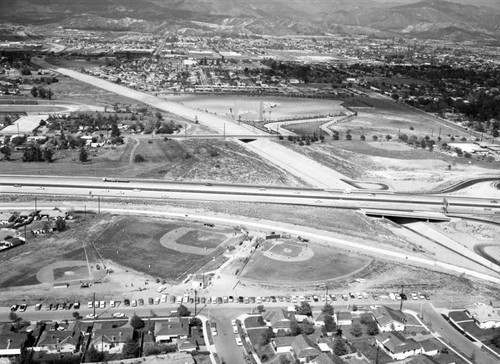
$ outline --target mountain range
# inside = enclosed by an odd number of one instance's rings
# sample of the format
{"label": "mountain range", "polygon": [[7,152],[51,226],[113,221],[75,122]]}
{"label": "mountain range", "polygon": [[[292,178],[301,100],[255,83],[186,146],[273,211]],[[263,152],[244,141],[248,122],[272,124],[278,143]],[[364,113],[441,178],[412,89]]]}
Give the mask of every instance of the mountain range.
{"label": "mountain range", "polygon": [[0,22],[38,25],[51,24],[71,28],[106,30],[128,30],[149,32],[170,31],[190,34],[231,33],[285,35],[364,34],[383,37],[405,37],[462,41],[500,41],[500,1],[495,0],[343,0],[135,0],[0,0]]}

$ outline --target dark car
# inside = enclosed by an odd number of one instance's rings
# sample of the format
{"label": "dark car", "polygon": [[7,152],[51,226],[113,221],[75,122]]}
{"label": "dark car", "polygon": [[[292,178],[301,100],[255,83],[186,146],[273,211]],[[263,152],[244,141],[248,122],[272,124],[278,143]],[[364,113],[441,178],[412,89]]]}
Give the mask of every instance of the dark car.
{"label": "dark car", "polygon": [[138,301],[138,305],[141,306],[145,305],[144,304],[144,301],[141,297]]}
{"label": "dark car", "polygon": [[153,298],[149,297],[151,298],[148,298],[148,303],[149,305],[153,305],[154,303],[154,302]]}
{"label": "dark car", "polygon": [[201,303],[204,304],[206,303],[206,301],[205,297],[202,297],[201,299]]}
{"label": "dark car", "polygon": [[11,306],[11,311],[17,311],[19,307],[19,305],[15,304]]}
{"label": "dark car", "polygon": [[124,304],[126,307],[130,306],[130,300],[128,299],[124,299]]}
{"label": "dark car", "polygon": [[243,296],[239,296],[238,299],[238,303],[243,303],[244,301],[244,297]]}

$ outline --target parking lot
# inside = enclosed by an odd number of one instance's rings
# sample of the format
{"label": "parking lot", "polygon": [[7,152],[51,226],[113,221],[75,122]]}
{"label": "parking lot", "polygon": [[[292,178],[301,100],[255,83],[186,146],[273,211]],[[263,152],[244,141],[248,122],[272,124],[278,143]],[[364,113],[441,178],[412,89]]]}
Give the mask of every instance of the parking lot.
{"label": "parking lot", "polygon": [[356,305],[359,310],[363,309],[365,304],[372,305],[374,301],[382,303],[394,303],[402,300],[423,301],[432,299],[428,293],[416,292],[409,293],[391,292],[380,294],[369,294],[365,292],[356,292],[308,295],[252,296],[195,296],[191,294],[176,295],[166,293],[164,285],[157,288],[159,296],[107,301],[101,300],[90,300],[85,303],[78,302],[56,302],[43,304],[39,303],[33,306],[25,303],[21,305],[16,304],[11,307],[11,311],[23,311],[27,309],[52,311],[63,310],[93,310],[95,314],[89,314],[86,318],[97,318],[107,313],[112,317],[126,317],[117,310],[145,306],[167,306],[173,309],[170,313],[176,313],[175,309],[180,305],[198,305],[202,306],[221,305],[241,305],[289,306],[300,305],[303,301],[315,306],[321,306],[327,303],[334,305],[344,304],[352,307]]}

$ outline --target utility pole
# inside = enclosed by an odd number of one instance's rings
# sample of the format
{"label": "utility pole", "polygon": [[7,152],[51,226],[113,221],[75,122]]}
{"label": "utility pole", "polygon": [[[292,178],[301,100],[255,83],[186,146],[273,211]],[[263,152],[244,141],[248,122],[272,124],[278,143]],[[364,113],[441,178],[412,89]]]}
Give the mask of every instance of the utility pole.
{"label": "utility pole", "polygon": [[100,196],[98,196],[98,214],[100,214]]}
{"label": "utility pole", "polygon": [[84,220],[86,220],[86,204],[84,207]]}
{"label": "utility pole", "polygon": [[93,298],[93,311],[94,318],[95,320],[95,315],[96,303],[95,305],[96,299],[95,293],[94,291]]}
{"label": "utility pole", "polygon": [[35,211],[37,211],[37,198],[35,195]]}
{"label": "utility pole", "polygon": [[197,313],[197,291],[195,288],[194,292],[195,296],[194,302],[195,306],[194,311],[194,317],[196,317]]}
{"label": "utility pole", "polygon": [[402,298],[407,296],[405,295],[404,294],[404,285],[402,285],[401,288],[401,293],[400,297],[401,295],[400,304],[400,311],[402,311],[403,305],[403,304],[404,299]]}

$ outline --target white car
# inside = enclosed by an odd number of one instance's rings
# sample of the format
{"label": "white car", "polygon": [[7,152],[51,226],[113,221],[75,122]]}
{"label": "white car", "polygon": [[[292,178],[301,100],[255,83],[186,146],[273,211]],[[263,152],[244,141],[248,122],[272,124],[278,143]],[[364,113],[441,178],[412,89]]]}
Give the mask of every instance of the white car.
{"label": "white car", "polygon": [[160,293],[166,289],[166,286],[162,286],[164,285],[160,286],[157,288],[157,292]]}
{"label": "white car", "polygon": [[91,319],[95,319],[96,317],[97,316],[93,314],[90,314],[86,315],[86,318]]}
{"label": "white car", "polygon": [[88,303],[88,308],[93,308],[93,303],[94,302],[90,301]]}
{"label": "white car", "polygon": [[236,326],[237,325],[236,320],[232,319],[234,320],[231,320],[231,322],[232,326]]}
{"label": "white car", "polygon": [[115,301],[111,300],[110,303],[110,307],[113,308],[114,308],[116,304],[115,305]]}
{"label": "white car", "polygon": [[238,329],[239,328],[235,325],[231,327],[233,327],[233,332],[234,334],[238,334],[239,333]]}
{"label": "white car", "polygon": [[105,301],[100,301],[100,306],[99,307],[103,309],[104,309],[106,305]]}
{"label": "white car", "polygon": [[167,298],[167,294],[162,294],[161,297],[161,302],[164,303],[166,302]]}
{"label": "white car", "polygon": [[160,298],[156,297],[154,300],[154,304],[158,305],[160,302]]}
{"label": "white car", "polygon": [[418,300],[418,297],[416,293],[411,293],[411,296],[413,300]]}
{"label": "white car", "polygon": [[241,346],[243,345],[242,341],[240,337],[238,337],[237,336],[236,341],[237,346]]}
{"label": "white car", "polygon": [[118,313],[113,313],[112,317],[113,316],[115,318],[124,318],[125,316],[125,314],[124,313],[116,312]]}

